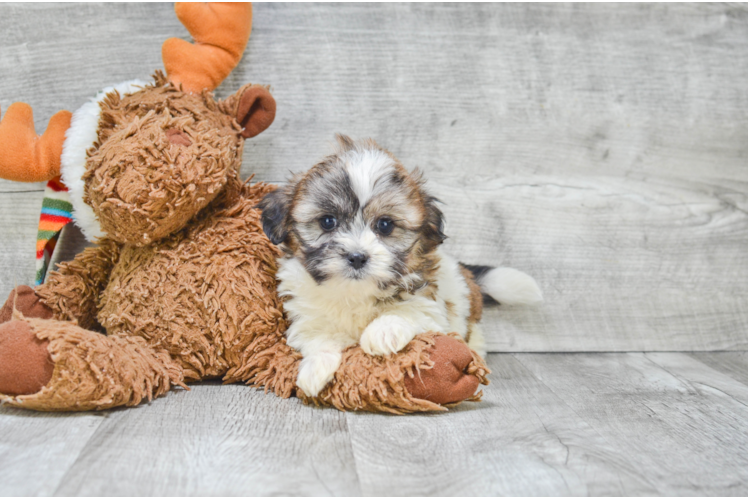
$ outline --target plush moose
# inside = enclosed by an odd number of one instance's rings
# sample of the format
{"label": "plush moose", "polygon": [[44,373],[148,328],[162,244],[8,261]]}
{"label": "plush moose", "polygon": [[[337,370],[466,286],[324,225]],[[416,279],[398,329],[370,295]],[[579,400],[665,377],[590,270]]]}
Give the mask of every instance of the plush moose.
{"label": "plush moose", "polygon": [[48,180],[60,175],[71,193],[75,221],[96,244],[50,273],[47,282],[36,287],[16,287],[0,312],[0,401],[21,408],[54,411],[104,409],[149,400],[190,382],[219,377],[227,383],[241,381],[288,397],[295,394],[307,402],[348,410],[359,409],[399,413],[445,409],[445,405],[478,398],[475,392],[488,371],[482,360],[455,337],[432,333],[421,334],[400,353],[386,357],[369,357],[357,347],[348,350],[334,380],[317,398],[308,398],[294,385],[300,355],[286,345],[283,334],[287,324],[275,282],[277,249],[264,235],[257,202],[275,186],[242,182],[239,177],[244,141],[264,131],[274,120],[276,105],[266,86],[246,85],[224,101],[215,101],[211,93],[239,62],[250,34],[252,15],[250,4],[182,4],[176,5],[176,13],[197,43],[170,38],[162,47],[166,75],[156,71],[153,83],[127,82],[105,90],[73,114],[64,111],[54,115],[41,138],[35,134],[30,106],[12,104],[0,124],[0,178],[30,182]]}

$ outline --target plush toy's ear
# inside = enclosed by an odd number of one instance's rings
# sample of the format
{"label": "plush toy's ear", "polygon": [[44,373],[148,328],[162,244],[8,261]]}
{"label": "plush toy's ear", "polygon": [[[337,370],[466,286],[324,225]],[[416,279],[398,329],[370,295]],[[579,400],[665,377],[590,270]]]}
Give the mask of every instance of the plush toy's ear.
{"label": "plush toy's ear", "polygon": [[420,194],[423,198],[425,213],[422,229],[422,235],[430,244],[438,245],[444,242],[447,237],[444,233],[444,215],[437,205],[441,201],[435,197],[430,195],[424,188],[425,180],[423,177],[423,172],[417,168],[410,173],[419,186]]}
{"label": "plush toy's ear", "polygon": [[235,94],[226,100],[226,108],[228,113],[233,115],[237,121],[243,128],[241,135],[245,138],[253,137],[261,133],[271,125],[275,117],[276,109],[276,102],[266,87],[258,85],[246,85]]}
{"label": "plush toy's ear", "polygon": [[265,195],[257,207],[262,210],[262,214],[263,230],[273,244],[278,245],[284,242],[288,236],[288,217],[292,195],[292,186],[285,186],[279,188],[272,192]]}

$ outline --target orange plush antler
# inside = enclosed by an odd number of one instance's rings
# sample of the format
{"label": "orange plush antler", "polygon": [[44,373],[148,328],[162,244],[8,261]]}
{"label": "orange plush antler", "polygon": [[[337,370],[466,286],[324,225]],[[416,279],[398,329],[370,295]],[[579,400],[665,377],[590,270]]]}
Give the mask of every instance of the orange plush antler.
{"label": "orange plush antler", "polygon": [[240,60],[250,35],[252,20],[252,8],[250,3],[177,3],[175,7],[176,15],[197,42],[193,44],[177,38],[170,38],[162,46],[162,57],[169,80],[177,86],[181,84],[184,91],[191,92],[200,92],[205,89],[213,90],[228,76]]}
{"label": "orange plush antler", "polygon": [[50,120],[46,131],[40,136],[36,135],[33,119],[33,112],[30,106],[24,103],[14,103],[8,109],[0,124],[0,178],[22,182],[30,182],[47,181],[59,175],[62,150],[66,131],[70,126],[72,114],[67,111],[61,111],[55,114]]}

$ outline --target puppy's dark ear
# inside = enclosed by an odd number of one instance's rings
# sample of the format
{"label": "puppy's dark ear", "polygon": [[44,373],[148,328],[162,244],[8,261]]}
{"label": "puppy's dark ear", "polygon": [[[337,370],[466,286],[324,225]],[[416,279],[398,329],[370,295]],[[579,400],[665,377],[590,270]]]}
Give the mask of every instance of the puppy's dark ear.
{"label": "puppy's dark ear", "polygon": [[412,178],[418,186],[419,192],[423,200],[424,214],[424,221],[421,230],[421,235],[426,241],[435,246],[440,244],[447,238],[444,232],[444,217],[442,211],[438,208],[437,204],[442,202],[428,193],[425,188],[425,181],[423,173],[420,169],[416,168],[410,173]]}
{"label": "puppy's dark ear", "polygon": [[287,186],[281,187],[272,192],[265,195],[257,206],[262,210],[262,219],[264,232],[273,244],[278,245],[284,242],[288,235],[288,216],[291,199],[291,188]]}
{"label": "puppy's dark ear", "polygon": [[425,201],[425,207],[426,215],[422,231],[424,238],[435,245],[439,245],[447,238],[443,231],[444,229],[444,217],[442,212],[436,205],[441,202],[437,198],[430,196],[426,196]]}

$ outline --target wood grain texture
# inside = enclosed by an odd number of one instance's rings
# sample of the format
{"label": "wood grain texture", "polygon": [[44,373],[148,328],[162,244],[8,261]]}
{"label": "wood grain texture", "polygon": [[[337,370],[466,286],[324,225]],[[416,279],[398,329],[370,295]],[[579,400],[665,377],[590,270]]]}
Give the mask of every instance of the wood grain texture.
{"label": "wood grain texture", "polygon": [[[256,8],[253,40],[241,68],[232,78],[240,81],[248,79],[272,83],[279,98],[281,126],[270,136],[289,148],[278,167],[306,169],[333,131],[376,137],[410,163],[417,162],[430,171],[460,177],[495,169],[502,173],[598,172],[653,171],[702,175],[705,161],[731,176],[742,165],[748,98],[742,84],[748,74],[746,11],[742,6],[708,5],[479,5],[471,4],[309,5],[299,10],[278,3]],[[714,163],[715,154],[732,161]]]}
{"label": "wood grain texture", "polygon": [[[481,403],[467,404],[445,414],[397,417],[312,408],[238,385],[198,384],[136,408],[76,414],[45,414],[0,407],[0,495],[302,495],[599,495],[748,495],[748,406],[743,398],[748,386],[683,353],[586,354],[550,354],[490,354],[487,360],[494,374]],[[713,363],[727,365],[736,353],[708,353]]]}
{"label": "wood grain texture", "polygon": [[595,430],[559,397],[511,355],[488,356],[492,383],[484,389],[485,397],[481,403],[464,405],[447,414],[410,416],[406,419],[367,414],[348,414],[348,422],[363,494],[373,496],[395,494],[405,496],[591,496],[656,495],[659,489],[631,461],[629,457],[605,437],[605,429]]}
{"label": "wood grain texture", "polygon": [[[698,358],[684,353],[658,353],[645,353],[646,358],[655,363],[672,375],[677,377],[691,386],[692,391],[702,391],[720,394],[732,398],[736,401],[748,407],[748,387],[742,382],[721,371],[717,370],[698,360]],[[745,446],[748,447],[748,442],[744,442]]]}
{"label": "wood grain texture", "polygon": [[[688,363],[692,358],[682,354],[655,354],[630,353],[593,355],[573,354],[560,356],[531,354],[513,355],[594,429],[608,437],[618,451],[628,458],[642,477],[655,487],[660,495],[745,495],[748,482],[748,427],[746,417],[747,405],[728,393],[746,390],[736,388],[737,382],[716,375],[710,370],[703,372],[701,363]],[[717,388],[704,384],[706,379]]]}
{"label": "wood grain texture", "polygon": [[[275,125],[246,144],[242,175],[278,183],[327,154],[334,132],[375,138],[410,167],[421,166],[447,215],[447,251],[466,262],[517,267],[537,277],[547,299],[539,309],[488,308],[485,321],[489,348],[496,351],[733,350],[737,352],[594,354],[495,354],[488,361],[494,373],[482,403],[466,405],[446,414],[397,417],[313,409],[239,386],[201,384],[134,409],[55,416],[0,408],[0,495],[360,495],[694,495],[748,495],[748,357],[748,252],[748,9],[743,5],[707,4],[531,4],[255,4],[253,34],[241,64],[216,93],[225,98],[246,82],[270,83],[279,106]],[[37,132],[58,109],[76,109],[102,87],[133,78],[147,79],[160,65],[160,44],[170,36],[188,37],[169,4],[0,4],[0,109],[20,100],[33,104]],[[0,299],[17,284],[33,283],[35,238],[43,184],[0,183]],[[71,232],[61,243],[62,254],[73,252],[82,242]]]}
{"label": "wood grain texture", "polygon": [[336,411],[320,411],[303,405],[296,399],[284,400],[241,385],[197,384],[189,391],[172,392],[166,397],[136,408],[109,412],[107,418],[88,441],[79,458],[68,470],[54,494],[66,496],[140,495],[177,496],[238,496],[356,495],[360,493],[344,414]]}
{"label": "wood grain texture", "polygon": [[743,351],[741,352],[720,352],[716,353],[706,352],[689,353],[689,356],[693,357],[713,369],[719,371],[748,386],[748,352]]}
{"label": "wood grain texture", "polygon": [[65,474],[80,456],[88,441],[105,419],[102,413],[52,414],[37,413],[0,406],[0,496],[51,496],[56,490]]}
{"label": "wood grain texture", "polygon": [[22,183],[7,181],[9,180],[0,179],[0,195],[8,193],[24,192],[28,193],[43,192],[44,190],[44,183]]}
{"label": "wood grain texture", "polygon": [[[458,4],[256,4],[252,37],[242,62],[216,93],[226,98],[245,82],[270,83],[279,106],[275,125],[247,143],[242,173],[264,181],[283,181],[291,171],[306,169],[327,152],[334,132],[375,138],[410,167],[423,167],[435,193],[446,203],[450,252],[472,263],[512,265],[536,276],[547,296],[546,304],[535,310],[490,310],[485,318],[489,350],[503,351],[740,350],[748,345],[748,252],[748,148],[748,9],[739,4]],[[160,65],[160,43],[170,36],[189,37],[168,4],[2,4],[0,12],[0,109],[17,100],[32,103],[38,132],[57,109],[76,109],[102,87],[133,78],[147,79]],[[4,296],[15,283],[30,282],[33,276],[32,244],[42,186],[0,182],[0,229],[3,233],[0,293]]]}
{"label": "wood grain texture", "polygon": [[445,205],[449,238],[445,244],[447,252],[469,263],[515,266],[535,277],[545,293],[545,303],[535,308],[487,307],[484,321],[489,351],[617,351],[644,350],[740,350],[748,347],[748,216],[743,208],[748,200],[745,184],[687,182],[661,178],[619,178],[570,175],[563,177],[509,178],[484,182],[478,187],[431,183],[439,198],[453,201]]}
{"label": "wood grain texture", "polygon": [[[744,495],[748,490],[745,480],[748,442],[747,405],[742,402],[747,386],[711,369],[687,355],[675,353],[645,354],[492,354],[487,358],[494,375],[483,401],[444,415],[420,415],[402,419],[378,415],[348,414],[348,422],[362,490],[367,495],[506,495],[515,496],[576,495],[614,496],[667,495]],[[735,353],[709,353],[717,360]]]}
{"label": "wood grain texture", "polygon": [[4,302],[11,290],[17,285],[27,284],[33,285],[35,277],[35,258],[36,240],[39,217],[43,195],[43,191],[35,191],[29,192],[20,191],[0,194],[0,235],[0,302]]}

